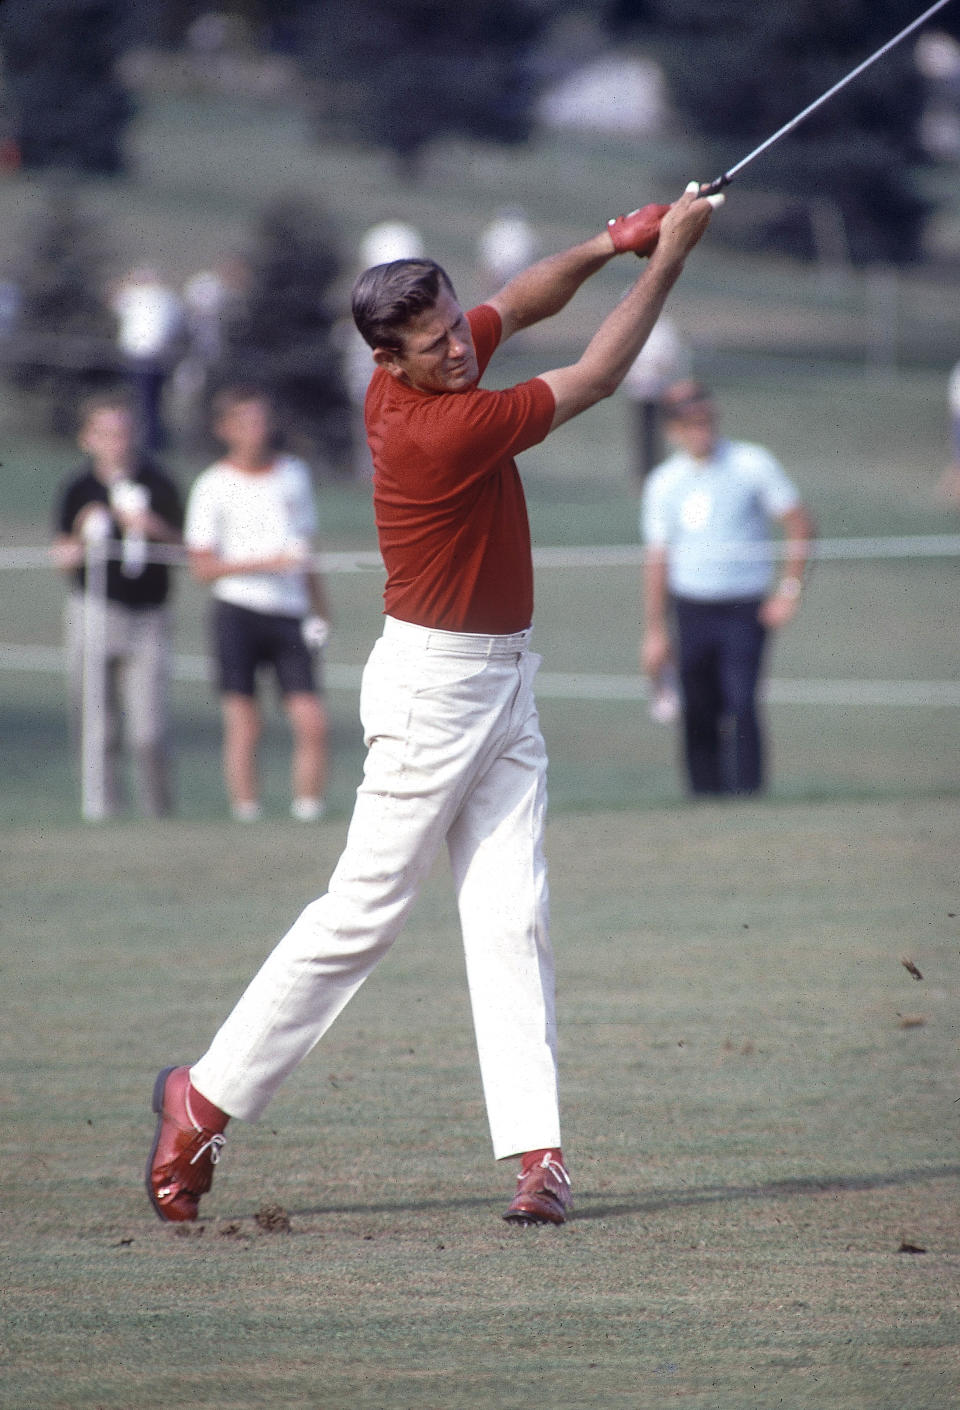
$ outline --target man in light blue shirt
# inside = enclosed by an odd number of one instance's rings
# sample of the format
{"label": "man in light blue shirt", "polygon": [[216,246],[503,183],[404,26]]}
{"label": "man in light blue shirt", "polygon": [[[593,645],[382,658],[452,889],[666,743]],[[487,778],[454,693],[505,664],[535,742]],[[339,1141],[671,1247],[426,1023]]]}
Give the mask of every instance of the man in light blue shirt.
{"label": "man in light blue shirt", "polygon": [[[689,788],[693,795],[748,794],[761,790],[764,780],[764,751],[756,695],[767,631],[786,625],[797,611],[813,525],[793,485],[777,461],[760,446],[726,440],[719,435],[717,412],[709,391],[697,382],[684,381],[668,389],[663,398],[664,428],[676,451],[648,477],[642,498],[641,529],[647,551],[644,570],[645,630],[641,653],[643,668],[655,682],[675,657],[667,622],[672,607],[677,665],[682,696],[684,755]],[[786,536],[782,575],[777,583],[771,535],[779,522]]]}

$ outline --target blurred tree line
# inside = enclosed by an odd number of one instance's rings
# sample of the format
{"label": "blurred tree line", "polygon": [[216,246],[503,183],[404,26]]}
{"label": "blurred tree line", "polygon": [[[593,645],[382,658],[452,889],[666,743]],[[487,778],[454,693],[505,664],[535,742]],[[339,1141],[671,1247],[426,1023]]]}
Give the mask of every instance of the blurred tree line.
{"label": "blurred tree line", "polygon": [[[792,0],[788,6],[758,5],[755,0],[481,0],[454,6],[442,0],[235,0],[227,8],[264,52],[286,54],[299,66],[319,131],[386,149],[412,180],[429,142],[453,134],[506,144],[524,142],[533,130],[536,98],[546,76],[557,77],[545,59],[555,27],[570,14],[591,16],[612,45],[634,45],[661,63],[680,120],[719,175],[918,16],[924,0]],[[117,61],[133,47],[179,49],[211,11],[198,0],[5,0],[0,7],[2,86],[0,164],[38,171],[123,177],[125,132],[136,110]],[[736,180],[739,188],[778,193],[796,206],[813,197],[840,213],[849,258],[855,263],[905,264],[917,258],[929,209],[917,179],[927,159],[917,140],[923,93],[910,39],[886,56]],[[335,462],[346,458],[347,401],[334,344],[330,291],[341,269],[334,224],[323,211],[290,202],[264,211],[250,249],[251,284],[223,336],[220,375],[266,374],[304,437]],[[20,369],[25,385],[78,378],[77,368],[42,354],[51,338],[84,335],[104,343],[107,315],[97,286],[103,239],[85,232],[75,207],[54,202],[19,271],[17,330],[34,348]],[[813,253],[802,229],[776,229],[776,247],[804,257]],[[960,17],[949,8],[936,17],[936,25],[960,36]]]}
{"label": "blurred tree line", "polygon": [[[301,69],[320,128],[390,150],[406,173],[415,176],[420,155],[432,140],[452,133],[502,143],[518,143],[530,136],[544,49],[553,26],[569,13],[590,14],[613,41],[635,43],[660,61],[684,123],[723,170],[807,105],[919,14],[924,0],[792,0],[788,6],[757,5],[756,0],[473,0],[461,6],[438,0],[235,0],[222,8],[244,21],[263,47],[293,55]],[[23,166],[36,169],[63,166],[113,175],[123,168],[123,135],[135,106],[117,77],[116,58],[133,45],[179,46],[210,6],[200,0],[167,0],[131,5],[125,0],[7,0],[0,8],[0,35],[10,120]],[[852,261],[906,263],[916,258],[928,209],[916,179],[925,159],[917,137],[923,93],[909,41],[887,55],[738,179],[746,186],[802,197],[812,193],[833,203],[842,216]],[[936,17],[936,25],[960,36],[960,19],[949,7]]]}
{"label": "blurred tree line", "polygon": [[134,112],[134,102],[117,75],[116,65],[123,46],[124,6],[114,0],[10,0],[0,8],[0,36],[9,138],[15,146],[20,164],[29,169],[67,168],[97,174],[117,174],[124,168],[123,135]]}

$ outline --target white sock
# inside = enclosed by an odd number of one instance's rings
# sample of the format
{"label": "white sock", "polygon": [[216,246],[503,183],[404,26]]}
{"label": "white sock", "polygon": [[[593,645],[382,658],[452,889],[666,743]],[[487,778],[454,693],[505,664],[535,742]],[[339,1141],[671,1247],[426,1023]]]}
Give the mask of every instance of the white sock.
{"label": "white sock", "polygon": [[256,801],[233,803],[231,810],[233,820],[241,822],[254,822],[260,820],[262,816],[260,804]]}
{"label": "white sock", "polygon": [[325,802],[323,798],[313,797],[298,797],[293,800],[290,810],[291,817],[299,821],[307,822],[320,820],[323,816],[325,811]]}

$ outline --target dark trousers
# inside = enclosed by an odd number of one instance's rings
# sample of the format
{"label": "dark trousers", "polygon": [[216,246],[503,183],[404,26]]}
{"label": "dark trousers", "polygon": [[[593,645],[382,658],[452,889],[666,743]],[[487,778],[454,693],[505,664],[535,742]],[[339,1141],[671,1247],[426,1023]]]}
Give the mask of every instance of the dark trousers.
{"label": "dark trousers", "polygon": [[749,794],[761,790],[764,779],[764,749],[756,698],[766,633],[758,617],[761,600],[705,602],[676,598],[674,602],[678,653],[678,668],[683,706],[683,737],[685,765],[690,792],[696,795]]}
{"label": "dark trousers", "polygon": [[633,424],[633,475],[638,484],[642,484],[648,474],[663,457],[660,408],[657,400],[634,400],[631,405]]}
{"label": "dark trousers", "polygon": [[153,359],[130,359],[127,364],[127,377],[136,405],[143,446],[148,452],[155,452],[164,448],[166,439],[161,418],[162,397],[166,373],[165,367]]}

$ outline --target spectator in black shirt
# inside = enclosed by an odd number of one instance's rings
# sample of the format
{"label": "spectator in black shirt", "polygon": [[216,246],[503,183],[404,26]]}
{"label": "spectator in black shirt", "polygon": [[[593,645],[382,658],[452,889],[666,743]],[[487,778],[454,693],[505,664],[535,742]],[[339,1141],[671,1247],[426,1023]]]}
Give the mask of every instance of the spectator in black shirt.
{"label": "spectator in black shirt", "polygon": [[[182,500],[173,479],[139,454],[133,409],[121,393],[91,398],[82,409],[77,443],[87,459],[61,487],[55,508],[53,554],[56,563],[70,578],[65,617],[66,649],[73,734],[79,743],[83,692],[85,643],[95,639],[103,645],[95,654],[104,673],[105,727],[104,791],[96,815],[113,816],[122,804],[119,765],[124,736],[132,756],[140,808],[148,816],[162,816],[172,811],[168,746],[168,704],[171,644],[169,609],[170,569],[163,563],[151,561],[151,544],[180,544],[183,520]],[[96,631],[88,633],[85,623],[85,553],[90,539],[102,539],[107,552],[105,602],[90,604],[90,612],[103,612]]]}

